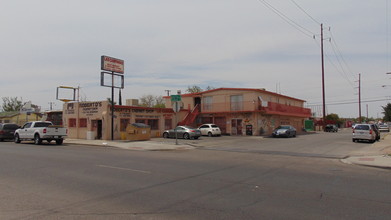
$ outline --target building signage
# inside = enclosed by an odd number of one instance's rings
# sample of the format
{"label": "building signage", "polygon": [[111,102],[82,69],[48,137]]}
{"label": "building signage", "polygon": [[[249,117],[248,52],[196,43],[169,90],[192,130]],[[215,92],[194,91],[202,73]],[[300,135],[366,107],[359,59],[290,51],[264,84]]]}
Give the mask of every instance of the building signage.
{"label": "building signage", "polygon": [[171,101],[173,102],[177,102],[181,101],[181,95],[171,95]]}
{"label": "building signage", "polygon": [[107,71],[114,72],[122,74],[124,73],[124,61],[120,59],[114,58],[107,56],[101,56],[101,70],[105,70]]}

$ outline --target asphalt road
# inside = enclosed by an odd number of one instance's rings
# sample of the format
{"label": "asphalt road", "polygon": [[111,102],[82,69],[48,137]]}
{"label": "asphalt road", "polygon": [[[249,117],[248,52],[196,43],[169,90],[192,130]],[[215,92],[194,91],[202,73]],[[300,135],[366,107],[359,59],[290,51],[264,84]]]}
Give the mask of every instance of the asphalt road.
{"label": "asphalt road", "polygon": [[[203,146],[195,150],[183,151],[154,151],[150,152],[132,151],[113,148],[63,145],[64,146],[51,145],[15,144],[11,142],[0,142],[0,219],[389,219],[391,215],[391,174],[389,170],[349,165],[341,163],[338,158],[346,152],[358,150],[371,145],[363,143],[354,145],[350,139],[344,143],[344,133],[333,134],[304,135],[294,139],[262,139],[252,138],[244,139],[242,148],[235,142],[217,146]],[[324,149],[320,152],[308,151],[314,148]],[[219,140],[205,139],[203,143]],[[325,141],[313,141],[311,137]],[[258,149],[259,143],[266,148]],[[332,157],[322,155],[338,155]],[[335,138],[326,138],[330,135]]]}

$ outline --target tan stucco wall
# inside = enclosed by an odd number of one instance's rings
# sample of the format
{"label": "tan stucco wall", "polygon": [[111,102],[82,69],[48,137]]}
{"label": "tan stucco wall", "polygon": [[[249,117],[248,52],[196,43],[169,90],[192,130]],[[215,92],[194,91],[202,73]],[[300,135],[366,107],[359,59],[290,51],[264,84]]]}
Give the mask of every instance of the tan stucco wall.
{"label": "tan stucco wall", "polygon": [[[68,127],[68,137],[71,138],[85,139],[90,138],[94,139],[98,138],[98,121],[101,121],[102,125],[101,130],[102,140],[111,140],[111,107],[108,101],[97,101],[95,102],[79,102],[65,103],[63,107],[63,123],[65,127]],[[126,136],[122,133],[127,131],[121,131],[120,126],[121,119],[128,119],[130,123],[134,123],[138,120],[158,119],[158,130],[151,130],[151,137],[160,137],[165,129],[165,119],[172,119],[171,128],[175,125],[175,115],[171,109],[162,109],[125,106],[115,106],[114,121],[114,139],[117,140],[122,139]],[[86,127],[80,127],[80,119],[86,120]],[[76,126],[70,126],[70,119],[76,119]],[[180,121],[187,112],[180,112],[178,117]]]}

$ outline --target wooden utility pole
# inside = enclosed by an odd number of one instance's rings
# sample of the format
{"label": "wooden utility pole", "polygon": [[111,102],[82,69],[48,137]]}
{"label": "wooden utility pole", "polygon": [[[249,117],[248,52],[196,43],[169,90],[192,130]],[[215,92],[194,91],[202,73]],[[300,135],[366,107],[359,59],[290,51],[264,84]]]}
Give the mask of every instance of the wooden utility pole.
{"label": "wooden utility pole", "polygon": [[359,123],[363,122],[362,121],[361,116],[361,75],[359,72],[359,79],[358,81],[359,85],[358,90],[359,88],[359,94],[358,92],[359,96]]}
{"label": "wooden utility pole", "polygon": [[325,130],[326,116],[325,96],[325,87],[324,70],[324,59],[323,42],[323,24],[321,24],[321,56],[322,74],[322,88],[323,106],[323,131]]}

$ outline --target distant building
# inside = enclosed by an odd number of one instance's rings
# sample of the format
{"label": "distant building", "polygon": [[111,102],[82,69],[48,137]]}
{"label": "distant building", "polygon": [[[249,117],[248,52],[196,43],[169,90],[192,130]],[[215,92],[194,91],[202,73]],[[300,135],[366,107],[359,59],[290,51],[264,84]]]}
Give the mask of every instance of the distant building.
{"label": "distant building", "polygon": [[[304,121],[311,117],[311,110],[304,107],[305,100],[299,99],[267,91],[263,89],[231,88],[219,88],[198,93],[186,94],[182,95],[183,109],[189,112],[178,124],[197,126],[204,123],[213,123],[219,126],[223,134],[234,135],[270,135],[275,128],[282,124],[295,126],[299,134],[304,127]],[[164,97],[167,107],[171,108],[172,104],[169,96]]]}
{"label": "distant building", "polygon": [[18,112],[20,111],[15,111],[13,112],[0,112],[0,123],[13,123],[17,124],[21,126],[25,124],[26,122],[31,121],[37,121],[41,120],[42,116],[42,114],[37,112],[27,113],[29,112],[23,113]]}
{"label": "distant building", "polygon": [[[143,123],[151,126],[151,137],[161,137],[164,130],[170,129],[174,128],[177,124],[184,125],[190,125],[194,127],[204,123],[213,123],[218,125],[224,134],[233,135],[269,135],[278,126],[282,124],[288,124],[294,126],[297,130],[299,134],[304,127],[304,121],[311,116],[311,110],[303,107],[306,101],[259,89],[221,88],[192,94],[185,94],[181,96],[182,102],[182,106],[179,112],[175,113],[172,108],[171,97],[169,96],[164,97],[167,108],[160,108],[140,107],[137,100],[128,100],[126,105],[114,105],[114,126],[113,128],[115,140],[126,140],[126,129],[130,123]],[[106,101],[96,101],[94,102],[71,102],[63,104],[63,126],[68,128],[68,138],[111,140],[111,121],[112,115],[110,102]]]}

